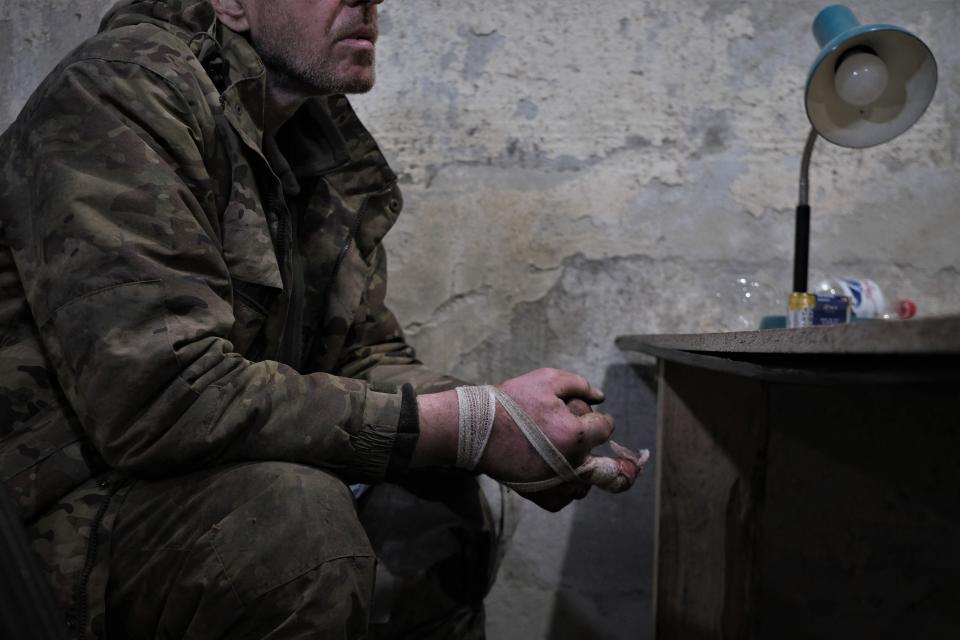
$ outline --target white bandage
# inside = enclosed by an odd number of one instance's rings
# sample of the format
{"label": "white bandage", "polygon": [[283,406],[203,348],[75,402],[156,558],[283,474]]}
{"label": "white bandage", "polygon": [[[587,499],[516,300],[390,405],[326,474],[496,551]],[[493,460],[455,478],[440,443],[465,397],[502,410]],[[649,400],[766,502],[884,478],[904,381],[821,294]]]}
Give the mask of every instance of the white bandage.
{"label": "white bandage", "polygon": [[465,386],[456,388],[458,397],[459,409],[457,467],[471,470],[475,468],[483,453],[492,430],[496,409],[496,400],[490,386]]}
{"label": "white bandage", "polygon": [[627,475],[621,470],[618,459],[628,461],[641,472],[649,457],[649,450],[634,452],[610,440],[615,457],[588,455],[582,464],[574,470],[563,455],[546,436],[539,427],[511,397],[496,387],[488,386],[457,387],[459,409],[457,467],[472,470],[481,458],[492,430],[498,400],[524,436],[556,475],[543,480],[524,482],[503,482],[501,483],[522,493],[532,493],[547,490],[566,483],[577,482],[589,483],[607,491],[619,492],[629,488],[635,478]]}
{"label": "white bandage", "polygon": [[532,493],[547,490],[565,483],[581,481],[591,484],[609,492],[619,492],[629,488],[635,479],[624,474],[617,459],[623,459],[630,462],[641,471],[649,456],[649,450],[644,450],[636,453],[610,440],[616,458],[588,455],[583,463],[574,470],[565,457],[546,436],[539,427],[511,397],[497,388],[492,388],[493,394],[514,421],[517,427],[556,475],[544,480],[528,482],[504,482],[502,483],[522,493]]}

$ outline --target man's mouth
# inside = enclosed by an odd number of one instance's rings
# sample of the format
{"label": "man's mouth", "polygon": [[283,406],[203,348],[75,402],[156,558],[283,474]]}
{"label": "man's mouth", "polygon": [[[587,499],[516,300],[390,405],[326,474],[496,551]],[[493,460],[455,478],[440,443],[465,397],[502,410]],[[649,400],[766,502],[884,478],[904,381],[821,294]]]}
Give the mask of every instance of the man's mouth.
{"label": "man's mouth", "polygon": [[363,26],[348,31],[340,40],[342,43],[358,46],[368,46],[372,47],[377,38],[377,30],[369,26]]}

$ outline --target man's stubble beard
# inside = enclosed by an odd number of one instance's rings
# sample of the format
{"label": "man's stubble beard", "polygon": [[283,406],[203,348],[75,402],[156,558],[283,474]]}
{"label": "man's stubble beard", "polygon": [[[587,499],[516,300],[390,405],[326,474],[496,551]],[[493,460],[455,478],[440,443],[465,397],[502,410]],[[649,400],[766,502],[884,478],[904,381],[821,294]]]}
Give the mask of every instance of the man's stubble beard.
{"label": "man's stubble beard", "polygon": [[285,32],[282,28],[278,34],[269,31],[265,33],[263,38],[255,40],[254,45],[264,64],[274,76],[275,81],[291,88],[301,88],[320,95],[341,94],[355,94],[368,92],[373,87],[375,80],[375,54],[372,50],[354,53],[360,57],[357,61],[369,66],[369,74],[359,78],[346,78],[338,76],[331,61],[311,59],[296,50],[290,38],[284,38]]}

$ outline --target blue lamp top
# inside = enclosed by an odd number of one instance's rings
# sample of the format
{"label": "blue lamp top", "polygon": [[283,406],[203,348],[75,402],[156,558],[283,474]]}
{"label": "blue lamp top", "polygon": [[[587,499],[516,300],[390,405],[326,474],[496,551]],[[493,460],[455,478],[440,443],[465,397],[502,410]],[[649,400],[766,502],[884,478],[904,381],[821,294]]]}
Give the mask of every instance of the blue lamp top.
{"label": "blue lamp top", "polygon": [[821,63],[839,47],[850,40],[871,32],[882,31],[893,31],[902,33],[915,38],[913,34],[898,26],[887,24],[881,24],[861,25],[851,10],[846,5],[834,4],[823,8],[815,17],[812,27],[813,34],[821,49],[808,74],[808,84],[814,73]]}
{"label": "blue lamp top", "polygon": [[825,46],[838,35],[856,27],[860,24],[850,9],[844,5],[835,4],[826,7],[817,14],[812,26],[813,34],[821,48]]}
{"label": "blue lamp top", "polygon": [[[812,30],[820,49],[807,77],[805,99],[807,114],[813,127],[822,137],[840,146],[865,147],[887,141],[909,128],[923,113],[933,96],[937,82],[936,63],[928,47],[917,37],[905,29],[889,24],[861,25],[848,6],[834,4],[823,8],[813,21]],[[846,52],[858,49],[864,50],[878,57],[884,64],[889,76],[887,87],[878,99],[867,107],[847,104],[837,95],[834,83],[836,69]]]}

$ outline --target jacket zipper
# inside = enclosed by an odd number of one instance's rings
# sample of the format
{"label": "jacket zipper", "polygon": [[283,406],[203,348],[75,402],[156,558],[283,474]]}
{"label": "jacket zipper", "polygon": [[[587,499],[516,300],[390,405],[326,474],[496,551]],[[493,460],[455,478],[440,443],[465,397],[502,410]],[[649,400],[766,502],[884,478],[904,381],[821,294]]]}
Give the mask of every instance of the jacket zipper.
{"label": "jacket zipper", "polygon": [[278,236],[277,249],[280,260],[285,267],[288,277],[285,286],[289,287],[287,309],[279,347],[278,359],[296,369],[300,368],[302,357],[303,291],[303,276],[301,269],[297,238],[297,221],[293,219],[291,210],[287,207],[281,194],[274,191],[268,198],[268,208],[278,221]]}
{"label": "jacket zipper", "polygon": [[299,228],[302,221],[302,211],[293,212],[289,208],[285,207],[287,214],[290,218],[290,231],[292,243],[290,249],[291,262],[292,298],[292,314],[293,320],[290,347],[292,360],[290,365],[299,370],[303,359],[304,303],[304,290],[305,286],[300,249]]}
{"label": "jacket zipper", "polygon": [[[99,543],[99,530],[107,510],[116,490],[112,489],[104,498],[99,506],[91,524],[90,537],[87,546],[85,562],[75,589],[75,600],[74,607],[76,612],[75,619],[77,634],[77,640],[85,640],[89,613],[88,592],[88,582],[96,563],[96,559]],[[103,488],[108,488],[110,482],[102,481],[97,485]]]}

